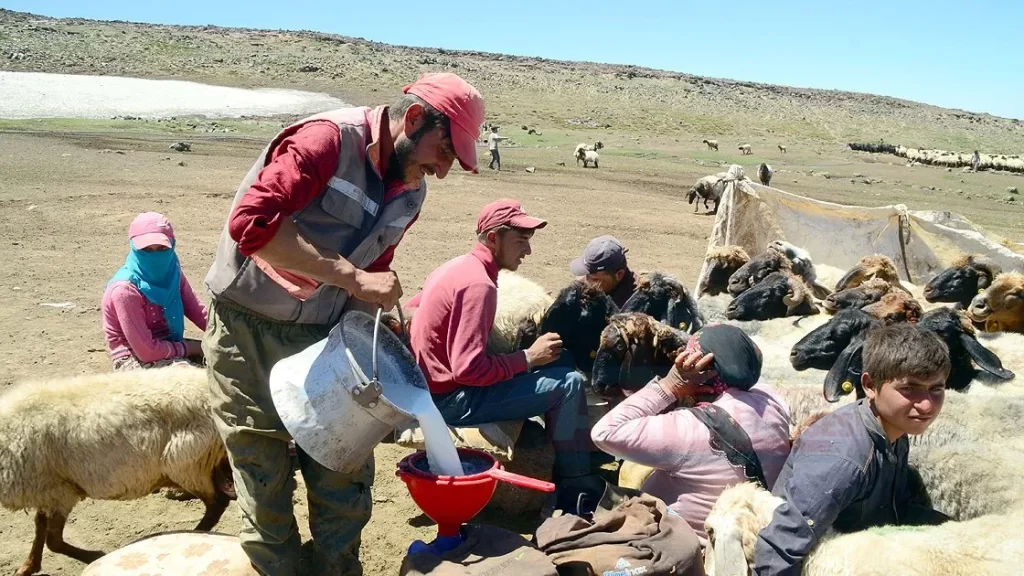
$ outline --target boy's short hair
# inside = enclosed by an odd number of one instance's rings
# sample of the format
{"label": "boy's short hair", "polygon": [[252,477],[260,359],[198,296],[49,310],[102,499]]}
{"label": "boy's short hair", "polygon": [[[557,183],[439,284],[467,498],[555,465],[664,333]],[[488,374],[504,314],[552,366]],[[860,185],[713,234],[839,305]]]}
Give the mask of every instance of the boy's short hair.
{"label": "boy's short hair", "polygon": [[863,371],[870,374],[877,390],[882,383],[902,378],[925,378],[940,374],[948,378],[951,368],[948,348],[938,335],[931,331],[919,327],[915,324],[902,322],[868,332],[863,349]]}

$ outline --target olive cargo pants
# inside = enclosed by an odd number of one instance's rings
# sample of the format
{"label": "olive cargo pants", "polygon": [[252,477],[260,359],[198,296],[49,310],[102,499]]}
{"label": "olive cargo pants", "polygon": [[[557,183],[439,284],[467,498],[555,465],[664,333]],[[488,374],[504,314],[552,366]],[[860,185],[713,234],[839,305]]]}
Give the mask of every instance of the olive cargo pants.
{"label": "olive cargo pants", "polygon": [[[290,436],[279,419],[269,391],[270,370],[277,361],[300,351],[327,336],[331,326],[289,324],[266,319],[225,302],[215,300],[211,302],[208,327],[202,343],[210,378],[214,419],[226,446],[233,472],[239,507],[243,511],[242,547],[259,574],[277,576],[299,575],[300,537],[293,513],[292,499],[296,484],[288,452]],[[327,561],[323,574],[361,576],[362,569],[358,558],[361,532],[370,517],[372,504],[370,492],[374,474],[373,456],[354,474],[342,474],[323,467],[298,448],[298,460],[308,494],[310,532]]]}

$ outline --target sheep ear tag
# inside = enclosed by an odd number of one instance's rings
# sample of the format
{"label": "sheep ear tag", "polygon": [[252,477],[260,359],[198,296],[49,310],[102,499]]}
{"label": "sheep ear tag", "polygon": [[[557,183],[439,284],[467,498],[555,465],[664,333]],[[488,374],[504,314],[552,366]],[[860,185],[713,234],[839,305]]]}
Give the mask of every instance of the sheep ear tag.
{"label": "sheep ear tag", "polygon": [[1015,378],[1015,373],[1002,367],[1001,361],[996,354],[982,345],[973,335],[963,334],[959,337],[961,342],[977,366],[981,369],[993,375],[1002,380],[1010,380]]}
{"label": "sheep ear tag", "polygon": [[862,369],[862,355],[863,341],[856,341],[850,343],[838,357],[825,377],[823,388],[823,393],[826,400],[831,403],[836,402],[852,391],[857,391],[857,398],[864,397],[860,385],[860,380]]}
{"label": "sheep ear tag", "polygon": [[589,356],[591,359],[595,359],[597,354],[598,353],[594,350],[592,350],[591,352],[590,350]]}

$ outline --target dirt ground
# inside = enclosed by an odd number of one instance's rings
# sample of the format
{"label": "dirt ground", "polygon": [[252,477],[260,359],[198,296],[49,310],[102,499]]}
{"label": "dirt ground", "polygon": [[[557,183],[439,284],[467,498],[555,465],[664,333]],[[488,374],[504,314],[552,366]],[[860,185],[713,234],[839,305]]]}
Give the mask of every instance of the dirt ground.
{"label": "dirt ground", "polygon": [[[193,287],[201,288],[237,184],[265,142],[261,140],[194,140],[192,154],[169,152],[170,136],[136,135],[12,134],[0,134],[0,262],[0,313],[1,391],[14,382],[30,378],[109,370],[100,324],[99,303],[105,283],[125,258],[127,225],[137,213],[154,209],[170,216],[176,228],[179,256]],[[430,180],[430,194],[421,218],[401,245],[394,265],[410,297],[431,269],[471,248],[476,215],[482,204],[502,196],[518,197],[530,213],[550,220],[549,226],[534,237],[533,252],[520,271],[555,291],[570,280],[567,264],[591,237],[611,232],[630,247],[630,264],[637,270],[657,269],[681,276],[689,285],[696,278],[713,218],[686,205],[685,192],[695,179],[721,169],[696,163],[709,153],[665,139],[629,143],[650,152],[628,154],[611,136],[599,170],[576,168],[567,149],[504,149],[506,171],[470,176],[456,171],[443,181]],[[1024,237],[1024,208],[1002,202],[1007,185],[1021,186],[1020,176],[951,173],[935,168],[908,168],[890,158],[854,154],[846,150],[802,151],[791,143],[789,156],[768,156],[778,172],[773,184],[796,193],[852,204],[885,204],[901,201],[915,209],[951,209],[1019,243]],[[435,527],[416,509],[393,470],[406,451],[390,444],[377,447],[373,518],[363,534],[362,556],[367,574],[395,574],[410,541],[431,538]],[[199,502],[175,502],[157,495],[131,502],[84,502],[71,514],[65,535],[69,541],[88,548],[111,550],[152,532],[191,528],[203,512]],[[24,560],[33,533],[30,514],[0,511],[0,574],[10,574]],[[45,574],[78,574],[81,564],[46,552],[43,563]],[[305,540],[309,538],[304,492],[295,495],[297,517]],[[237,534],[240,512],[232,505],[217,530]],[[850,183],[855,173],[880,180],[875,184]],[[831,178],[810,174],[811,170],[830,172]],[[484,515],[482,520],[500,522],[499,515]],[[536,174],[523,171],[525,166],[537,166]],[[517,527],[530,530],[528,518]],[[200,336],[192,326],[186,335]],[[746,167],[753,177],[756,165]]]}

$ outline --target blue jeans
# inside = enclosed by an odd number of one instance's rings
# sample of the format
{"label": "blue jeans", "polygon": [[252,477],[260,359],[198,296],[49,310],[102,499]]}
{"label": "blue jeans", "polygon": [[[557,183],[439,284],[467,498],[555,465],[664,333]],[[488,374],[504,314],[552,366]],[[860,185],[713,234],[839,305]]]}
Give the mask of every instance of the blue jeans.
{"label": "blue jeans", "polygon": [[433,396],[434,401],[447,424],[454,426],[473,426],[496,421],[525,419],[541,415],[545,416],[545,427],[555,451],[554,473],[557,480],[590,474],[590,432],[583,376],[560,360],[554,365],[550,365],[489,386],[464,386],[454,391]]}

